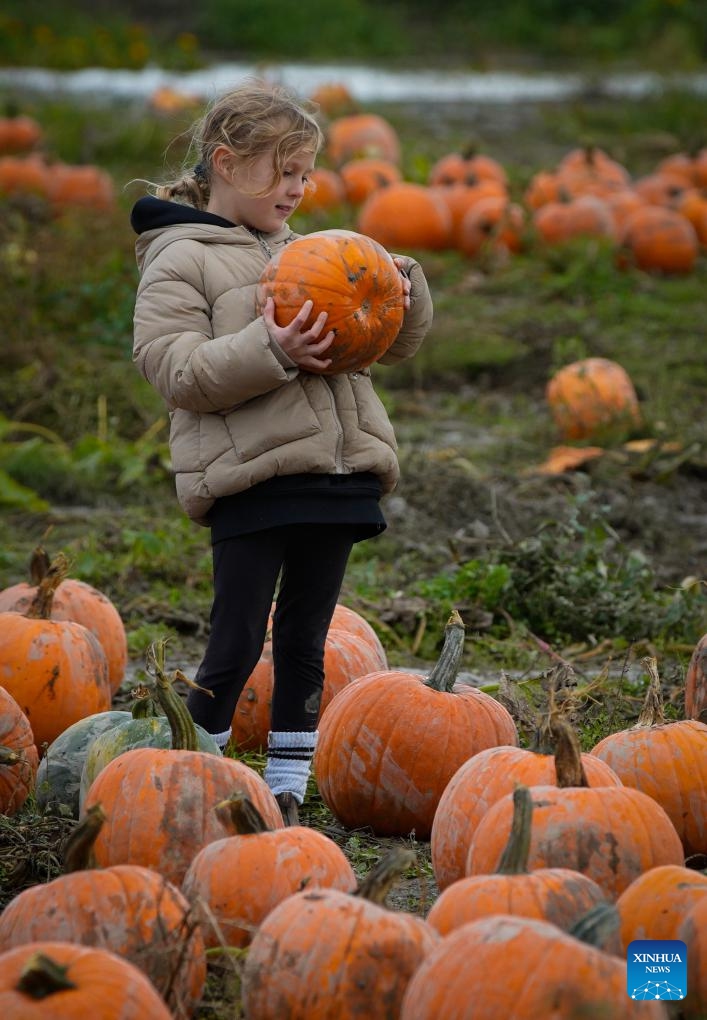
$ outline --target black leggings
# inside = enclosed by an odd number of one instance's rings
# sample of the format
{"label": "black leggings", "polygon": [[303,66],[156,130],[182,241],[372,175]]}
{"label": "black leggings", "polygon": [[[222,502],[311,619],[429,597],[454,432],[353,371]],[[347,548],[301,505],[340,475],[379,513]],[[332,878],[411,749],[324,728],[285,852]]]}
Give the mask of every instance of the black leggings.
{"label": "black leggings", "polygon": [[324,677],[323,660],[326,637],[337,602],[354,539],[354,529],[347,525],[294,524],[277,527],[221,541],[213,546],[214,599],[210,616],[211,629],[206,651],[195,678],[199,685],[213,692],[214,697],[190,689],[187,704],[195,722],[213,734],[229,731],[238,698],[259,659],[264,645],[269,615],[281,573],[272,628],[272,644],[274,679],[271,721],[272,731],[312,731],[316,729]]}

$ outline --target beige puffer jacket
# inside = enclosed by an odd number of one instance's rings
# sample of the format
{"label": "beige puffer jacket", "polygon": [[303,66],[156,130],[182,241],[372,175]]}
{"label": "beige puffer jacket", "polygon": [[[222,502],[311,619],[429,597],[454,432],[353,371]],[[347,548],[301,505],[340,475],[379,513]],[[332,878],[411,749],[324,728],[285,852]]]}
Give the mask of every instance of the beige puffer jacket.
{"label": "beige puffer jacket", "polygon": [[[273,476],[300,473],[339,473],[371,471],[380,476],[384,493],[395,486],[399,472],[393,428],[372,384],[370,371],[326,377],[301,371],[270,337],[261,317],[255,317],[255,287],[269,256],[295,237],[289,227],[260,239],[243,227],[228,228],[207,223],[186,222],[148,230],[137,238],[136,253],[141,276],[134,313],[134,360],[139,370],[164,398],[170,413],[170,447],[179,503],[190,517],[201,524],[216,498],[242,491]],[[415,354],[432,322],[432,304],[424,274],[417,263],[408,257],[404,264],[412,283],[411,304],[399,335],[380,362],[394,364]]]}

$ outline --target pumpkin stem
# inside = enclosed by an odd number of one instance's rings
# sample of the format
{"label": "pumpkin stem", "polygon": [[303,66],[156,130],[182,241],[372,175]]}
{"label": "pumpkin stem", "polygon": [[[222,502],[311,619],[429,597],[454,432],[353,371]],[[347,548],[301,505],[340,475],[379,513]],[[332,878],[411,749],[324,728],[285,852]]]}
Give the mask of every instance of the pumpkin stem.
{"label": "pumpkin stem", "polygon": [[650,676],[650,681],[644,702],[635,728],[651,727],[665,724],[664,705],[660,679],[657,667],[657,661],[655,657],[647,657],[642,660]]}
{"label": "pumpkin stem", "polygon": [[607,902],[597,904],[591,908],[570,928],[569,933],[586,944],[603,949],[615,938],[620,928],[621,916],[615,904]]}
{"label": "pumpkin stem", "polygon": [[527,874],[528,870],[528,861],[530,848],[533,805],[530,789],[522,785],[516,785],[513,794],[513,801],[514,809],[510,835],[496,870],[496,874],[509,875]]}
{"label": "pumpkin stem", "polygon": [[32,619],[50,619],[53,601],[56,591],[68,574],[69,566],[67,558],[63,553],[59,553],[51,563],[38,585],[38,589],[25,616]]}
{"label": "pumpkin stem", "polygon": [[352,894],[380,906],[385,906],[385,900],[392,887],[405,871],[414,864],[416,859],[414,852],[410,849],[401,846],[394,848],[362,879],[357,888]]}
{"label": "pumpkin stem", "polygon": [[148,686],[144,684],[138,684],[131,692],[132,701],[131,714],[133,719],[158,717],[157,707],[152,692]]}
{"label": "pumpkin stem", "polygon": [[60,964],[42,952],[35,952],[29,958],[22,969],[16,990],[28,995],[32,1000],[42,1000],[58,992],[78,988],[71,980],[67,977],[69,967]]}
{"label": "pumpkin stem", "polygon": [[551,718],[550,723],[555,735],[556,742],[555,755],[556,783],[559,788],[576,787],[588,787],[589,785],[582,761],[580,745],[575,730],[556,712]]}
{"label": "pumpkin stem", "polygon": [[164,639],[150,645],[146,654],[146,670],[154,679],[154,686],[157,699],[168,720],[172,737],[172,749],[198,751],[198,740],[194,722],[184,700],[179,695],[174,688],[174,680],[179,679],[188,679],[179,671],[175,671],[170,678],[165,671],[165,649],[168,640]]}
{"label": "pumpkin stem", "polygon": [[30,562],[30,577],[33,586],[38,586],[48,571],[50,566],[50,558],[45,550],[42,546],[38,546],[33,550]]}
{"label": "pumpkin stem", "polygon": [[13,766],[19,764],[29,764],[24,754],[20,753],[5,745],[0,745],[0,765],[5,766]]}
{"label": "pumpkin stem", "polygon": [[459,612],[454,609],[445,627],[444,644],[438,661],[424,683],[426,687],[442,692],[450,693],[456,680],[463,654],[464,646],[465,628]]}
{"label": "pumpkin stem", "polygon": [[87,870],[93,866],[93,847],[106,818],[99,802],[89,808],[85,816],[73,830],[66,840],[64,848],[64,855],[63,873],[68,874],[73,872]]}
{"label": "pumpkin stem", "polygon": [[240,835],[257,834],[272,831],[266,823],[258,809],[247,795],[237,790],[229,797],[215,805],[214,809],[221,824],[226,828],[230,835]]}

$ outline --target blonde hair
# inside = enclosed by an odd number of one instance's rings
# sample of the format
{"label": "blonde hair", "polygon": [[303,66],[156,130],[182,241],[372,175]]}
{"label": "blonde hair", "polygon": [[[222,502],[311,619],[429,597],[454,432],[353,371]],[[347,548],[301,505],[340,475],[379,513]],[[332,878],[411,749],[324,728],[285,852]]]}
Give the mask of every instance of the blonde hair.
{"label": "blonde hair", "polygon": [[155,194],[158,198],[179,200],[203,210],[209,201],[212,157],[217,146],[226,145],[240,164],[247,167],[268,150],[273,151],[273,176],[270,186],[252,194],[256,197],[267,194],[278,184],[289,160],[296,155],[307,153],[315,157],[323,144],[323,133],[314,116],[316,105],[302,100],[284,87],[259,79],[247,79],[241,85],[215,99],[200,120],[192,127],[189,151],[191,164],[178,179],[155,187]]}

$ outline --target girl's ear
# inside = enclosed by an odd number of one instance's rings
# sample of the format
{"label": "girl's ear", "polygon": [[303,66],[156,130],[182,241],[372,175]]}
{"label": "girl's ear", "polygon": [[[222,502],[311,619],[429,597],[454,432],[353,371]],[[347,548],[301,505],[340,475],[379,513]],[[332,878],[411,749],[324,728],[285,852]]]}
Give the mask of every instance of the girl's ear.
{"label": "girl's ear", "polygon": [[232,180],[235,169],[235,159],[232,151],[224,144],[220,144],[215,149],[212,155],[212,166],[213,172],[230,184]]}

